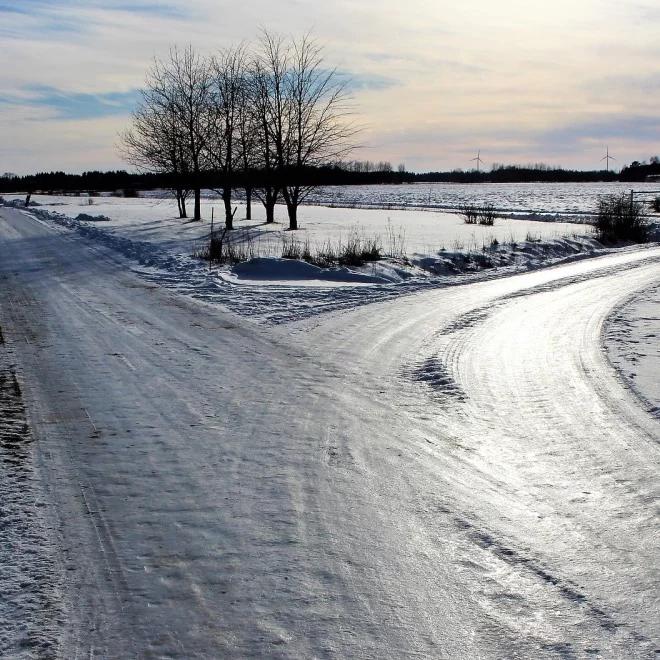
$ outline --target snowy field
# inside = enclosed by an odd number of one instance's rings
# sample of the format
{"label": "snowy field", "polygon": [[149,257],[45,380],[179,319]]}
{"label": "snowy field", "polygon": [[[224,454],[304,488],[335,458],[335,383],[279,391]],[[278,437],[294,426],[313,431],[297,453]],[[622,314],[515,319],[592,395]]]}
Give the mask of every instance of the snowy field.
{"label": "snowy field", "polygon": [[[203,222],[178,219],[175,200],[156,190],[138,198],[33,195],[29,213],[51,227],[73,231],[93,240],[97,247],[128,258],[128,266],[151,281],[205,301],[223,305],[239,313],[278,324],[336,309],[345,309],[419,290],[498,277],[607,252],[593,237],[593,228],[581,218],[570,214],[562,217],[517,214],[513,217],[497,218],[494,226],[467,225],[459,214],[429,209],[390,209],[342,208],[310,205],[299,208],[299,231],[288,232],[285,206],[276,207],[276,223],[266,226],[263,207],[255,199],[252,221],[245,220],[245,205],[236,201],[235,228],[230,237],[251,257],[244,264],[210,266],[196,255],[208,249],[212,213],[215,217],[215,232],[223,228],[223,207],[218,197],[204,197],[202,208]],[[365,241],[376,241],[384,258],[358,266],[321,268],[315,265],[282,258],[285,244],[307,246],[313,255],[330,246],[335,252],[356,236]],[[390,188],[402,193],[417,186],[370,186],[370,200],[386,197]],[[502,186],[474,186],[480,196],[501,194]],[[335,194],[366,194],[363,188],[334,188]],[[8,195],[5,201],[22,207],[23,196]],[[611,192],[613,187],[590,186],[591,194]],[[575,197],[575,186],[567,185],[562,195]],[[551,194],[541,184],[542,197]],[[269,289],[277,287],[277,296]]]}
{"label": "snowy field", "polygon": [[[498,218],[493,227],[465,224],[458,214],[431,210],[399,209],[363,209],[308,205],[302,207],[299,212],[300,236],[297,240],[307,240],[320,245],[328,241],[335,241],[356,231],[368,237],[377,236],[381,238],[384,248],[388,249],[388,236],[392,232],[397,239],[401,236],[405,252],[410,255],[431,253],[457,244],[465,248],[482,248],[496,238],[499,242],[522,241],[528,236],[545,239],[577,234],[588,235],[591,228],[581,223],[556,221],[551,223],[525,219]],[[193,241],[208,234],[208,224],[191,226],[173,233],[173,228],[184,224],[177,217],[176,204],[173,198],[148,196],[142,198],[53,196],[34,195],[31,200],[45,209],[75,217],[81,213],[96,217],[103,216],[112,220],[108,226],[119,228],[137,238],[160,241],[166,237]],[[257,201],[253,203],[253,222],[245,221],[245,204],[239,200],[234,203],[238,207],[236,228],[251,228],[262,243],[280,245],[281,233],[288,225],[285,205],[276,206],[276,226],[269,227],[264,224],[265,216],[262,205]],[[222,224],[224,211],[221,200],[204,198],[202,202],[202,215],[207,224],[211,219],[211,209],[215,208],[216,229]],[[337,195],[350,194],[350,188],[335,188]],[[188,211],[192,215],[192,200],[188,201]],[[23,199],[8,194],[5,199]],[[364,194],[364,188],[357,187]]]}
{"label": "snowy field", "polygon": [[[406,259],[408,263],[369,265],[367,275],[377,275],[387,281],[397,281],[404,277],[429,275],[414,267],[423,267],[437,274],[445,272],[443,260],[456,260],[456,255],[491,254],[495,266],[502,254],[518,250],[522,260],[534,260],[535,254],[524,255],[523,243],[551,242],[560,239],[579,239],[592,235],[592,228],[584,223],[546,222],[524,219],[498,218],[492,227],[465,224],[460,215],[438,211],[335,208],[320,206],[303,206],[299,213],[300,230],[294,234],[287,231],[286,208],[281,205],[276,208],[276,224],[265,225],[263,207],[257,203],[253,205],[253,221],[246,221],[244,203],[237,202],[235,241],[249,241],[251,251],[258,257],[281,257],[283,241],[295,241],[309,246],[313,252],[329,245],[337,247],[356,235],[368,240],[375,239],[385,255]],[[204,221],[200,223],[182,221],[177,216],[175,203],[172,199],[151,197],[135,199],[112,197],[82,197],[34,195],[34,208],[55,213],[66,218],[95,224],[99,229],[133,240],[159,246],[162,252],[186,258],[207,245],[213,208],[216,220],[215,229],[222,229],[222,203],[216,199],[204,199],[202,213]],[[21,201],[17,196],[6,196],[7,200]]]}
{"label": "snowy field", "polygon": [[628,183],[610,182],[606,183],[515,183],[493,184],[465,184],[421,183],[402,185],[379,185],[328,187],[319,189],[309,200],[316,203],[343,206],[357,206],[382,208],[393,207],[409,208],[414,207],[445,210],[456,210],[464,202],[480,204],[489,203],[505,215],[578,216],[592,213],[600,196],[612,194],[629,193],[631,188],[637,191],[657,191],[660,187],[659,183]]}

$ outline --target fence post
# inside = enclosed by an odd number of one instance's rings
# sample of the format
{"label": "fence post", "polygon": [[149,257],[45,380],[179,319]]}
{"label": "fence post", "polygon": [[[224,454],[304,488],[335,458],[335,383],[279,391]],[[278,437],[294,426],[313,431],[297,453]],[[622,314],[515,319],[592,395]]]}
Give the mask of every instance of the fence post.
{"label": "fence post", "polygon": [[214,217],[214,208],[212,205],[211,224],[210,231],[209,254],[209,271],[211,271],[212,263],[212,257],[213,239]]}
{"label": "fence post", "polygon": [[630,194],[630,211],[631,217],[633,213],[634,199],[634,191],[635,190],[631,189]]}

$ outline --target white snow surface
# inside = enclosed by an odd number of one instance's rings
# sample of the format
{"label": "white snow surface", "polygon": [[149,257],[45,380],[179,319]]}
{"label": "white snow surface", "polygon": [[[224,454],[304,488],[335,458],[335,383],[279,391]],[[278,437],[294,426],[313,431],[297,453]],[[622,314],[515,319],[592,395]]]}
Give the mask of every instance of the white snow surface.
{"label": "white snow surface", "polygon": [[[314,191],[309,200],[314,203],[344,207],[353,206],[367,208],[395,209],[419,208],[441,210],[456,210],[464,203],[491,204],[499,211],[510,216],[535,217],[540,220],[554,221],[563,217],[578,221],[594,212],[599,197],[612,194],[628,194],[631,189],[643,193],[659,190],[657,182],[538,183],[467,184],[445,183],[420,183],[411,184],[348,186],[325,187]],[[652,196],[645,194],[638,198],[649,200]]]}
{"label": "white snow surface", "polygon": [[[389,249],[388,232],[401,241],[407,255],[431,255],[442,249],[480,250],[495,238],[501,243],[514,241],[521,242],[527,237],[547,239],[591,233],[591,227],[582,223],[566,222],[542,222],[534,220],[499,218],[494,227],[465,224],[458,215],[440,211],[428,211],[412,209],[394,210],[303,206],[300,210],[300,229],[295,236],[298,241],[309,240],[312,247],[347,239],[354,230],[367,237],[380,236],[385,250]],[[189,254],[196,241],[203,241],[208,234],[211,208],[215,209],[215,228],[220,229],[224,221],[222,202],[217,199],[202,198],[203,224],[182,221],[177,217],[175,201],[171,198],[82,197],[33,195],[32,199],[40,210],[54,211],[72,218],[83,215],[109,220],[106,230],[121,230],[122,234],[135,240],[151,241],[171,247],[177,242],[181,251]],[[244,221],[245,209],[243,202],[237,201],[236,228],[252,230],[259,250],[279,252],[283,233],[288,226],[284,205],[276,206],[276,224],[266,226],[263,208],[257,200],[253,204],[253,222]],[[4,199],[22,201],[24,196],[6,195]],[[189,200],[189,212],[193,206]]]}
{"label": "white snow surface", "polygon": [[[34,437],[24,469],[38,491],[13,489],[15,515],[4,532],[24,539],[20,547],[0,546],[0,563],[15,561],[31,578],[11,578],[25,591],[23,603],[6,611],[1,653],[37,658],[41,648],[59,657],[364,657],[484,658],[651,657],[658,644],[657,518],[660,425],[608,360],[601,343],[611,328],[643,320],[639,341],[652,341],[650,301],[635,296],[652,291],[660,275],[660,247],[653,245],[604,251],[599,256],[505,277],[492,277],[547,262],[548,250],[535,242],[537,259],[469,275],[432,277],[403,269],[400,282],[304,286],[294,280],[232,284],[186,252],[208,226],[136,217],[135,208],[121,221],[99,203],[103,224],[75,220],[81,209],[0,210],[0,322]],[[56,595],[65,584],[58,611],[45,622],[39,598]],[[32,556],[40,558],[39,570],[30,574]],[[39,515],[26,514],[36,499]],[[290,266],[268,264],[266,273]]]}

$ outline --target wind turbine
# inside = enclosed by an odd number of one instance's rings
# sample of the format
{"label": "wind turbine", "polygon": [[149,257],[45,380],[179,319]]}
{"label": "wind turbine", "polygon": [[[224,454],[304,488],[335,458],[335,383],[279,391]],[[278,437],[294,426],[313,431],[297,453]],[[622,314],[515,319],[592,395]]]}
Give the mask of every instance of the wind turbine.
{"label": "wind turbine", "polygon": [[471,159],[471,161],[476,161],[477,165],[476,170],[477,168],[477,172],[479,172],[479,166],[481,165],[479,164],[484,162],[480,157],[480,150],[479,150],[476,158]]}
{"label": "wind turbine", "polygon": [[616,160],[614,157],[609,155],[609,147],[606,147],[606,155],[602,158],[600,159],[602,163],[603,160],[607,161],[606,162],[606,171],[609,172],[609,161],[612,160]]}

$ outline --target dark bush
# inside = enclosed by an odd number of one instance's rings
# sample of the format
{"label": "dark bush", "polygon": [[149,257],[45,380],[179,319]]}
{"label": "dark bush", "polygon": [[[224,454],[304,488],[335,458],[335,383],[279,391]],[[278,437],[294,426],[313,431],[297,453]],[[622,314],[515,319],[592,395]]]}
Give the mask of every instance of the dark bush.
{"label": "dark bush", "polygon": [[285,236],[282,240],[282,246],[281,257],[287,259],[295,259],[302,260],[322,268],[326,268],[338,265],[351,266],[361,266],[366,262],[379,261],[382,257],[382,249],[378,237],[366,238],[357,233],[352,233],[345,244],[341,240],[334,244],[329,240],[312,253],[309,242],[300,243],[291,236]]}
{"label": "dark bush", "polygon": [[493,226],[496,217],[495,209],[492,203],[487,203],[480,206],[469,203],[464,203],[459,206],[459,214],[463,217],[465,224],[478,224],[486,226]]}
{"label": "dark bush", "polygon": [[477,224],[479,217],[479,210],[477,206],[473,204],[465,203],[459,206],[459,214],[463,217],[465,224]]}
{"label": "dark bush", "polygon": [[595,224],[599,240],[605,242],[614,243],[622,241],[630,241],[640,243],[648,241],[648,228],[642,216],[642,204],[631,200],[626,193],[601,197],[598,201]]}
{"label": "dark bush", "polygon": [[493,226],[496,216],[494,205],[490,203],[488,203],[478,208],[478,224],[486,226]]}
{"label": "dark bush", "polygon": [[252,234],[247,230],[229,232],[225,227],[220,231],[214,231],[210,241],[193,253],[194,257],[222,264],[230,264],[243,262],[259,256],[257,248],[254,243]]}
{"label": "dark bush", "polygon": [[282,238],[282,247],[281,258],[297,260],[303,260],[311,264],[313,258],[310,249],[309,239],[302,243],[298,242],[293,236],[285,234]]}
{"label": "dark bush", "polygon": [[381,257],[381,250],[377,239],[364,239],[356,235],[350,237],[346,245],[340,248],[338,257],[338,261],[341,265],[350,266],[361,266],[366,262],[379,260]]}

